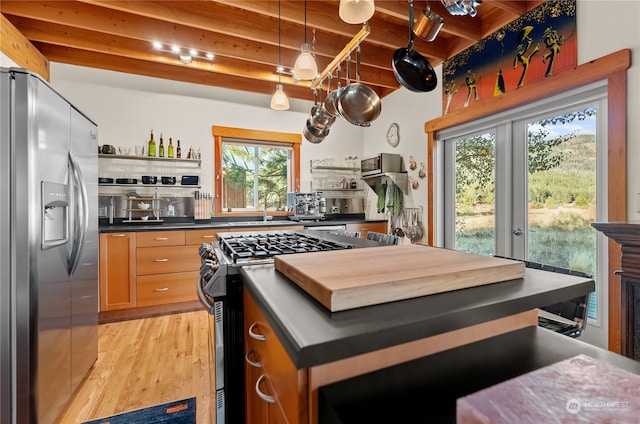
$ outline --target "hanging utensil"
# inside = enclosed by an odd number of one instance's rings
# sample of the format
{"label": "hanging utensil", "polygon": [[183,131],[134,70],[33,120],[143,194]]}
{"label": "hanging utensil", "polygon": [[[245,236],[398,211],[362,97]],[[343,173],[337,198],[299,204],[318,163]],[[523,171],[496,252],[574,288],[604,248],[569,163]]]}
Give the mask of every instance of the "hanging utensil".
{"label": "hanging utensil", "polygon": [[[347,86],[339,95],[338,108],[342,117],[352,124],[364,127],[369,127],[372,121],[374,121],[381,113],[382,104],[379,97],[375,91],[360,82],[359,68],[360,62],[360,46],[358,45],[356,49],[356,82]],[[347,74],[349,74],[349,63],[347,63]]]}
{"label": "hanging utensil", "polygon": [[329,133],[329,129],[321,129],[314,127],[310,120],[311,119],[307,119],[305,127],[303,129],[303,134],[306,139],[313,144],[317,144],[323,141]]}
{"label": "hanging utensil", "polygon": [[409,24],[410,40],[407,48],[402,48],[398,49],[394,52],[392,64],[396,78],[403,86],[411,91],[418,92],[428,92],[434,90],[437,85],[437,76],[432,66],[427,59],[412,48],[415,42],[413,29],[414,25],[414,11],[413,0],[409,0]]}
{"label": "hanging utensil", "polygon": [[[337,101],[339,96],[343,89],[341,85],[341,64],[338,64],[336,72],[337,72],[337,89],[329,93],[325,99],[324,103],[326,111],[331,115],[337,117],[341,115],[337,107]],[[331,74],[329,74],[329,78],[331,79]]]}
{"label": "hanging utensil", "polygon": [[[336,117],[330,114],[326,111],[324,101],[316,104],[312,110],[311,122],[313,126],[319,129],[324,129],[329,130],[330,126],[335,122]],[[314,96],[316,90],[314,88]]]}
{"label": "hanging utensil", "polygon": [[438,14],[430,9],[429,1],[427,1],[427,8],[423,10],[416,23],[413,29],[413,33],[425,41],[430,42],[434,40],[442,27],[444,23],[444,19]]}

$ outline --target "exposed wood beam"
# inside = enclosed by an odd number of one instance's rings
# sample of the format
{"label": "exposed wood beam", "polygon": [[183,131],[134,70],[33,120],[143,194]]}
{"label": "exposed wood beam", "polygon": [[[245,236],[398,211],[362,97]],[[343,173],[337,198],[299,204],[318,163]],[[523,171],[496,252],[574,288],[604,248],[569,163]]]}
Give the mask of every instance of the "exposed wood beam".
{"label": "exposed wood beam", "polygon": [[[55,44],[73,48],[146,60],[167,63],[179,63],[175,54],[171,52],[163,53],[149,48],[149,42],[113,35],[105,38],[104,34],[93,31],[18,17],[13,18],[22,33],[32,40],[48,44]],[[198,67],[204,70],[243,76],[250,79],[260,79],[273,82],[278,80],[275,70],[276,63],[267,64],[249,61],[245,58],[218,55],[212,62],[205,60],[195,60],[189,67]],[[369,67],[361,67],[361,80],[365,84],[381,86],[394,89],[398,87],[398,83],[392,72]],[[281,81],[285,84],[296,84],[290,77],[284,76]],[[291,61],[294,62],[296,52],[291,52]]]}
{"label": "exposed wood beam", "polygon": [[50,81],[50,66],[49,61],[13,24],[7,20],[5,16],[0,13],[0,47],[1,51],[17,64],[22,67],[36,73],[47,81]]}
{"label": "exposed wood beam", "polygon": [[[82,51],[69,48],[51,45],[42,45],[41,50],[51,61],[95,68],[172,80],[219,87],[244,91],[251,91],[269,95],[273,94],[275,87],[273,83],[256,83],[248,90],[246,78],[232,75],[227,75],[211,72],[205,72],[173,63],[155,63],[137,59],[108,55],[101,53]],[[312,101],[313,93],[308,87],[293,85],[285,88],[288,97]]]}

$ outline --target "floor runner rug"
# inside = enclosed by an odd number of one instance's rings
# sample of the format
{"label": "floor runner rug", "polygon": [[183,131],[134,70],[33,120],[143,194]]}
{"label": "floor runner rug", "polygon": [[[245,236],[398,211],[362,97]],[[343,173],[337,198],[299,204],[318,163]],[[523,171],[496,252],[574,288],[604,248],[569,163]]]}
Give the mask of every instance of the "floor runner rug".
{"label": "floor runner rug", "polygon": [[109,417],[84,422],[83,424],[180,424],[196,424],[196,398],[190,398],[171,402],[140,409],[119,414]]}

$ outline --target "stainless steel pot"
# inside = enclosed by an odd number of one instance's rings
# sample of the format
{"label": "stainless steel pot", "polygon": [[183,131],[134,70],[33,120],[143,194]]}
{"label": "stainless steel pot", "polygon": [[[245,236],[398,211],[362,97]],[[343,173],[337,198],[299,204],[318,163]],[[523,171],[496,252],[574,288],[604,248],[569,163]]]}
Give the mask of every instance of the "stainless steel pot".
{"label": "stainless steel pot", "polygon": [[313,144],[317,144],[323,141],[329,133],[329,129],[323,129],[314,127],[309,118],[307,119],[306,124],[303,130],[303,134],[306,139]]}
{"label": "stainless steel pot", "polygon": [[340,95],[344,89],[344,87],[341,87],[341,70],[339,65],[337,69],[337,75],[338,85],[337,89],[332,91],[328,93],[324,101],[325,109],[329,114],[336,117],[340,116],[340,112],[338,108],[338,100]]}
{"label": "stainless steel pot", "polygon": [[326,110],[324,103],[320,103],[315,105],[312,109],[311,118],[311,122],[314,127],[324,129],[329,129],[331,125],[335,122],[336,116],[329,114]]}
{"label": "stainless steel pot", "polygon": [[[381,101],[377,93],[367,86],[359,82],[360,47],[358,46],[357,50],[356,67],[356,83],[348,84],[345,88],[339,95],[338,100],[338,108],[340,115],[350,123],[358,126],[369,127],[371,122],[375,120],[380,115],[382,106]],[[347,69],[349,68],[349,64],[347,64]],[[349,70],[347,70],[347,75],[349,74]]]}

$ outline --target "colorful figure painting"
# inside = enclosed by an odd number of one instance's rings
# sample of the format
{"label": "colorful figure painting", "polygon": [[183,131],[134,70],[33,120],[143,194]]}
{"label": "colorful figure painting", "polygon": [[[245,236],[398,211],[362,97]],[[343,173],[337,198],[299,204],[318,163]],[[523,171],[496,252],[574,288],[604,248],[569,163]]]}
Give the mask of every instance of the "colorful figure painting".
{"label": "colorful figure painting", "polygon": [[565,70],[576,68],[577,61],[576,0],[549,0],[516,20],[443,63],[443,114],[458,110],[471,107],[485,99],[511,92],[534,82],[548,78]]}

